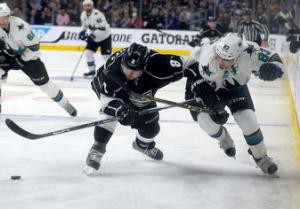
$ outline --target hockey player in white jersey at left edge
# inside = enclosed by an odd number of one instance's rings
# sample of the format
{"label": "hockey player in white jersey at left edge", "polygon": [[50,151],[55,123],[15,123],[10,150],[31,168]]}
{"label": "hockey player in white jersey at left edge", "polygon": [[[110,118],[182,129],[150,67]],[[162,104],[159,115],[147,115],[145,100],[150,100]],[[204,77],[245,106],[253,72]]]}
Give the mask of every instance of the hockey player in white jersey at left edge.
{"label": "hockey player in white jersey at left edge", "polygon": [[0,65],[0,77],[7,78],[2,76],[7,74],[8,70],[13,69],[13,68],[22,70],[31,80],[38,87],[72,116],[76,116],[77,112],[76,110],[65,97],[62,92],[49,78],[46,68],[44,64],[39,57],[40,56],[39,43],[39,39],[33,32],[30,27],[28,23],[19,18],[10,15],[10,9],[6,3],[0,3],[0,38],[1,44],[0,53],[6,57],[6,61],[9,61],[12,66],[5,66],[5,71]]}

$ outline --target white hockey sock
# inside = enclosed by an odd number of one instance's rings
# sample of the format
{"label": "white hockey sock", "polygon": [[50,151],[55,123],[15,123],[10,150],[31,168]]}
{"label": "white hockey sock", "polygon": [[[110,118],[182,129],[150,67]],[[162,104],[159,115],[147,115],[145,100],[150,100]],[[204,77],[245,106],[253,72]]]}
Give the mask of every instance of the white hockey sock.
{"label": "white hockey sock", "polygon": [[89,71],[95,71],[96,67],[95,63],[94,52],[90,50],[86,50],[86,59]]}
{"label": "white hockey sock", "polygon": [[259,159],[267,155],[266,147],[265,146],[262,133],[261,132],[259,128],[256,132],[249,136],[244,136],[246,140],[247,144],[248,144],[253,156],[255,159]]}
{"label": "white hockey sock", "polygon": [[197,117],[199,126],[201,127],[203,131],[204,131],[209,135],[215,138],[217,137],[221,137],[221,135],[220,131],[221,131],[225,132],[222,130],[220,130],[221,126],[221,125],[215,123],[211,118],[208,113],[199,113]]}
{"label": "white hockey sock", "polygon": [[68,101],[64,96],[62,91],[51,81],[50,81],[45,84],[40,86],[39,86],[42,91],[46,94],[54,101],[60,105],[62,107],[64,107],[68,102]]}

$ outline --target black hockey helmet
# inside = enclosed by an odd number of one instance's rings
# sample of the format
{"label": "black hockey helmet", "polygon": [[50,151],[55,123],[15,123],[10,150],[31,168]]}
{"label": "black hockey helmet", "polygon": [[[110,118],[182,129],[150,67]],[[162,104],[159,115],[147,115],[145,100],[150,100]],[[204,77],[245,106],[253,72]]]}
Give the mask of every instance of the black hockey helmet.
{"label": "black hockey helmet", "polygon": [[122,58],[121,64],[130,69],[138,71],[140,70],[144,70],[146,67],[148,59],[150,55],[150,53],[149,49],[145,46],[136,43],[132,43],[126,50]]}

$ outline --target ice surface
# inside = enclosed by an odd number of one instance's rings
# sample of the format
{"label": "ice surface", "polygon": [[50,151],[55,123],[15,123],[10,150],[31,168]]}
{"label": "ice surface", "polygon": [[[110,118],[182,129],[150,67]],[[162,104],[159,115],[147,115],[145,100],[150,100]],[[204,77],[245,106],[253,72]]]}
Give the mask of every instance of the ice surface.
{"label": "ice surface", "polygon": [[[3,111],[0,117],[0,209],[164,209],[168,208],[181,209],[300,209],[300,171],[296,161],[295,139],[293,135],[285,83],[281,81],[270,83],[260,81],[254,78],[249,85],[256,108],[257,115],[264,135],[269,154],[278,163],[280,179],[264,175],[256,166],[253,160],[246,152],[247,146],[240,130],[231,117],[227,127],[233,138],[237,149],[236,160],[227,157],[218,146],[217,142],[206,135],[191,118],[188,111],[177,108],[161,111],[161,131],[156,140],[158,146],[164,153],[164,160],[160,162],[153,161],[132,149],[131,144],[135,137],[134,130],[119,125],[109,144],[101,168],[101,175],[97,177],[87,177],[82,171],[88,151],[93,142],[93,129],[91,128],[33,141],[21,137],[10,131],[4,123],[5,118],[11,118],[21,126],[35,133],[42,133],[96,120],[99,103],[87,80],[81,77],[85,67],[85,60],[83,59],[73,82],[68,81],[80,54],[67,52],[44,52],[42,57],[54,82],[61,87],[65,94],[77,108],[79,113],[77,118],[70,118],[62,109],[43,94],[37,87],[33,86],[22,72],[11,72],[7,83],[3,85]],[[184,79],[159,91],[157,97],[178,101],[183,101]],[[22,175],[22,180],[10,181],[10,175]],[[98,55],[98,67],[101,63],[101,59]]]}

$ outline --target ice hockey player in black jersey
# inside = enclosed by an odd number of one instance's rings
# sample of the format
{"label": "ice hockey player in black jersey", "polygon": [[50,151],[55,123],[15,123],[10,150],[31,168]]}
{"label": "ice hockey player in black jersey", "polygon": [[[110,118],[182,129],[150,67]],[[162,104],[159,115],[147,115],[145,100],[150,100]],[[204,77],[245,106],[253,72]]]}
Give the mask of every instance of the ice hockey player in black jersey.
{"label": "ice hockey player in black jersey", "polygon": [[[156,107],[156,103],[143,100],[137,95],[143,95],[154,96],[157,90],[183,77],[183,67],[181,57],[173,55],[164,55],[149,49],[142,45],[134,43],[127,47],[111,55],[106,64],[99,68],[95,77],[92,82],[92,87],[102,104],[100,112],[101,118],[117,117],[119,123],[125,126],[129,126],[136,130],[136,138],[133,143],[133,149],[143,153],[151,158],[155,160],[163,160],[163,153],[156,145],[154,138],[160,132],[159,117],[159,113],[156,112],[141,116],[138,115],[138,111],[144,110],[150,108]],[[100,166],[101,159],[106,151],[106,146],[113,134],[116,127],[117,122],[111,122],[100,126],[96,126],[94,130],[94,143],[91,148],[87,157],[86,166],[83,171],[88,175],[96,174]]]}
{"label": "ice hockey player in black jersey", "polygon": [[201,44],[201,40],[204,38],[208,38],[209,40],[213,40],[218,39],[224,35],[226,31],[218,22],[216,18],[217,17],[209,16],[207,22],[207,24],[202,27],[200,31],[196,36],[190,43],[189,41],[189,45],[193,47],[198,46]]}

